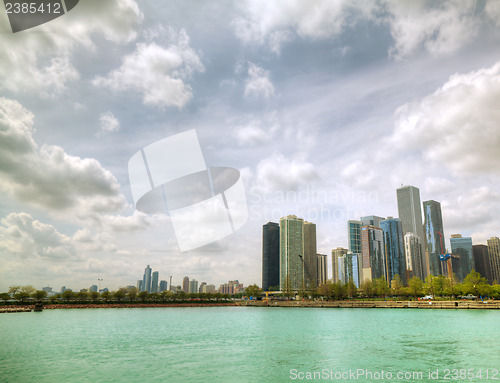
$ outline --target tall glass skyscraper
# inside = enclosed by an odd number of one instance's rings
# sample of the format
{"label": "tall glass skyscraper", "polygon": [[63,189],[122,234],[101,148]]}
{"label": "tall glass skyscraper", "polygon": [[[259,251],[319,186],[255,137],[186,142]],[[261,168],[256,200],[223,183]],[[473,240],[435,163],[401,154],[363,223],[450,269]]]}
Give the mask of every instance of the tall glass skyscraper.
{"label": "tall glass skyscraper", "polygon": [[317,254],[317,262],[318,268],[317,266],[318,282],[318,286],[327,282],[328,278],[327,265],[327,255],[319,254]]}
{"label": "tall glass skyscraper", "polygon": [[316,224],[308,222],[304,222],[303,230],[304,240],[304,250],[305,272],[306,286],[318,286],[318,261],[317,252],[316,229]]}
{"label": "tall glass skyscraper", "polygon": [[386,262],[386,271],[387,281],[389,282],[394,279],[395,275],[398,274],[401,278],[403,284],[406,284],[406,270],[404,246],[402,228],[402,222],[397,218],[388,217],[386,220],[380,222],[381,229],[383,230]]}
{"label": "tall glass skyscraper", "polygon": [[149,265],[147,265],[143,276],[142,291],[147,291],[149,294],[151,291],[151,275],[152,271]]}
{"label": "tall glass skyscraper", "polygon": [[152,273],[151,291],[153,293],[157,293],[158,291],[159,277],[159,273],[160,272],[156,271]]}
{"label": "tall glass skyscraper", "polygon": [[460,259],[459,266],[460,264],[459,271],[460,269],[459,275],[456,275],[457,279],[462,282],[466,276],[470,273],[472,269],[475,269],[475,265],[474,260],[472,238],[470,237],[462,237],[460,234],[452,235],[450,240],[451,248],[451,252],[454,254],[459,255]]}
{"label": "tall glass skyscraper", "polygon": [[262,260],[262,287],[264,291],[268,291],[272,287],[279,288],[280,282],[280,229],[278,223],[269,222],[263,226],[263,237]]}
{"label": "tall glass skyscraper", "polygon": [[361,228],[362,224],[361,221],[349,220],[348,223],[348,250],[353,253],[361,254],[362,250],[361,232]]}
{"label": "tall glass skyscraper", "polygon": [[332,250],[331,254],[332,258],[332,282],[334,283],[339,282],[339,268],[340,270],[339,262],[339,258],[348,253],[348,249],[342,248],[343,247],[339,247],[337,248]]}
{"label": "tall glass skyscraper", "polygon": [[500,283],[500,239],[497,237],[492,237],[487,241],[489,258],[490,262],[490,266],[493,282]]}
{"label": "tall glass skyscraper", "polygon": [[413,233],[408,231],[404,236],[407,277],[408,278],[415,276],[423,280],[425,279],[424,267],[422,253],[423,245],[422,247],[421,241],[423,240]]}
{"label": "tall glass skyscraper", "polygon": [[383,231],[381,228],[373,226],[362,226],[361,229],[362,253],[361,268],[361,282],[367,280],[371,280],[382,277],[386,277],[384,239]]}
{"label": "tall glass skyscraper", "polygon": [[360,255],[350,252],[346,252],[348,253],[338,258],[339,272],[339,281],[343,283],[348,283],[351,278],[358,289],[360,285],[360,279],[359,281],[360,273]]}
{"label": "tall glass skyscraper", "polygon": [[422,256],[423,269],[424,273],[422,275],[421,279],[425,279],[428,274],[428,270],[429,268],[427,260],[425,256],[425,237],[422,220],[422,213],[419,190],[417,187],[411,186],[403,186],[397,190],[398,214],[402,224],[403,232],[403,236],[410,232],[419,238],[419,242],[421,247],[420,253]]}
{"label": "tall glass skyscraper", "polygon": [[440,203],[432,200],[423,202],[424,215],[425,219],[425,225],[426,252],[429,265],[429,270],[430,274],[437,276],[442,274],[442,269],[439,257],[440,255],[445,253],[444,241],[445,241],[443,224],[442,219],[441,207]]}
{"label": "tall glass skyscraper", "polygon": [[303,234],[304,220],[294,215],[290,215],[280,219],[280,290],[299,290],[305,284],[304,265],[304,239]]}
{"label": "tall glass skyscraper", "polygon": [[493,283],[492,273],[491,272],[490,259],[488,251],[488,245],[478,244],[480,245],[473,245],[474,262],[475,266],[475,270],[481,274],[481,276],[486,278],[489,284]]}

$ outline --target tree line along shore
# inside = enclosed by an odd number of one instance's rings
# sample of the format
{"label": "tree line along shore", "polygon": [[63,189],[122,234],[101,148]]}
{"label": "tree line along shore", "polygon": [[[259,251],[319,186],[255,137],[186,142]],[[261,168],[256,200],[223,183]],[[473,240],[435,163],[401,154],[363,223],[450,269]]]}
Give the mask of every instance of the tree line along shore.
{"label": "tree line along shore", "polygon": [[270,295],[254,284],[247,287],[243,293],[233,295],[216,293],[192,293],[164,291],[159,293],[138,292],[136,288],[121,288],[113,292],[107,291],[100,293],[83,290],[78,292],[67,290],[49,297],[46,291],[35,289],[31,286],[11,286],[8,292],[0,294],[0,305],[4,306],[11,305],[21,306],[37,302],[47,306],[53,305],[73,307],[77,305],[96,305],[101,308],[105,305],[141,305],[138,307],[147,307],[144,305],[156,305],[195,304],[199,305],[216,304],[233,304],[235,299],[252,300],[272,299],[277,300],[290,300],[329,301],[356,300],[365,301],[410,300],[417,301],[424,297],[433,300],[453,300],[465,297],[475,300],[500,300],[500,285],[496,283],[491,285],[477,272],[473,270],[467,276],[461,284],[454,279],[443,276],[437,276],[429,275],[424,282],[417,277],[411,278],[405,287],[398,275],[388,284],[384,278],[375,279],[371,281],[367,280],[357,288],[352,280],[344,284],[340,282],[328,282],[317,287],[313,286],[305,287],[297,292],[285,288],[281,291],[275,291]]}

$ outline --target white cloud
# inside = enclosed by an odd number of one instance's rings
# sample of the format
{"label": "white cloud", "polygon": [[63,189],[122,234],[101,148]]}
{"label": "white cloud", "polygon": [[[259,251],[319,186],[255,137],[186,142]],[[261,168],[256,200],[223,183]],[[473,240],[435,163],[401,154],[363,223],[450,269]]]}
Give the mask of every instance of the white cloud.
{"label": "white cloud", "polygon": [[319,178],[318,174],[313,164],[304,160],[287,158],[280,153],[276,152],[271,156],[262,160],[258,164],[256,170],[256,188],[265,191],[280,191],[297,190],[302,186],[314,181]]}
{"label": "white cloud", "polygon": [[64,212],[71,211],[80,215],[107,212],[116,212],[123,208],[126,199],[120,194],[117,180],[109,171],[105,170],[97,160],[88,158],[81,158],[67,154],[61,147],[49,145],[38,146],[33,138],[33,114],[21,106],[18,102],[4,98],[0,98],[0,175],[0,189],[10,196],[24,203],[35,205],[46,209],[51,212]]}
{"label": "white cloud", "polygon": [[34,219],[28,213],[11,213],[5,218],[0,219],[0,252],[9,257],[24,258],[40,258],[56,260],[61,259],[69,259],[75,257],[75,250],[71,242],[71,238],[58,232],[54,226],[46,224]]}
{"label": "white cloud", "polygon": [[135,52],[124,57],[121,66],[104,77],[96,77],[92,83],[97,86],[106,87],[114,91],[124,91],[131,90],[142,94],[144,104],[156,106],[162,108],[169,106],[175,106],[181,109],[192,97],[192,88],[183,81],[190,78],[194,72],[203,72],[204,68],[197,53],[189,45],[189,38],[184,29],[176,33],[170,28],[171,42],[167,48],[152,42],[147,44],[143,43],[138,44]]}
{"label": "white cloud", "polygon": [[115,43],[126,43],[136,38],[136,28],[142,21],[142,14],[134,0],[88,0],[82,1],[71,11],[67,14],[54,20],[31,29],[13,34],[7,17],[0,17],[0,32],[2,36],[2,48],[0,52],[0,61],[2,65],[2,70],[0,74],[0,89],[5,89],[16,92],[31,92],[36,91],[39,95],[47,97],[59,94],[65,91],[67,84],[79,78],[78,74],[71,62],[72,53],[79,47],[84,47],[91,50],[95,48],[91,38],[95,35],[100,35]]}
{"label": "white cloud", "polygon": [[347,23],[347,16],[360,17],[370,17],[378,5],[368,1],[349,1],[341,0],[335,1],[319,0],[312,3],[298,0],[280,0],[272,1],[258,0],[244,1],[242,6],[244,15],[234,20],[233,24],[237,36],[245,42],[255,42],[268,45],[274,52],[279,53],[283,44],[297,36],[314,39],[324,39],[340,34]]}
{"label": "white cloud", "polygon": [[274,95],[274,87],[272,83],[269,78],[269,72],[263,69],[252,63],[249,63],[248,72],[248,77],[246,80],[245,92],[245,96],[263,97],[267,99]]}
{"label": "white cloud", "polygon": [[438,164],[444,164],[457,175],[484,173],[496,174],[500,165],[500,130],[497,125],[500,120],[500,62],[491,67],[464,74],[455,74],[438,90],[418,101],[404,105],[396,113],[395,130],[390,143],[401,151],[412,151],[421,152],[424,158]]}
{"label": "white cloud", "polygon": [[100,127],[99,133],[98,131],[97,135],[100,136],[109,133],[111,133],[118,132],[120,128],[120,123],[116,117],[114,116],[112,112],[108,111],[109,112],[101,113],[99,117]]}
{"label": "white cloud", "polygon": [[500,2],[499,2],[495,0],[490,0],[486,3],[485,8],[485,12],[488,18],[489,18],[498,26],[500,26]]}
{"label": "white cloud", "polygon": [[277,120],[275,111],[260,118],[253,116],[248,116],[235,120],[229,118],[228,123],[232,125],[236,125],[232,133],[233,137],[235,137],[239,146],[246,147],[252,147],[265,144],[271,142],[273,137],[280,128],[280,124]]}
{"label": "white cloud", "polygon": [[411,55],[418,49],[422,47],[431,53],[438,54],[445,54],[456,51],[474,38],[479,26],[479,21],[473,14],[477,2],[453,0],[434,3],[422,1],[393,1],[386,2],[387,9],[390,14],[389,21],[391,32],[394,39],[394,44],[390,51],[391,55],[397,59]]}

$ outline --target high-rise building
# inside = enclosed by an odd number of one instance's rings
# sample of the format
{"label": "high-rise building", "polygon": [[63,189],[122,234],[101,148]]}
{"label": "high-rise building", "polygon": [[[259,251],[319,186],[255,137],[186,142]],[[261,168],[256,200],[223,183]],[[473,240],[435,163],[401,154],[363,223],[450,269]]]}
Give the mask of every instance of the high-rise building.
{"label": "high-rise building", "polygon": [[490,266],[492,277],[493,283],[500,283],[500,239],[497,237],[492,237],[487,241]]}
{"label": "high-rise building", "polygon": [[98,286],[96,285],[91,285],[90,289],[88,290],[91,292],[97,292],[98,290]]}
{"label": "high-rise building", "polygon": [[189,291],[189,281],[190,283],[189,277],[185,276],[183,279],[183,281],[182,290],[186,293],[190,292]]}
{"label": "high-rise building", "polygon": [[194,279],[193,279],[189,281],[189,284],[188,293],[198,293],[198,281]]}
{"label": "high-rise building", "polygon": [[489,284],[493,284],[493,280],[491,271],[490,260],[488,250],[488,245],[478,244],[480,245],[473,245],[474,262],[475,266],[475,270],[480,273],[482,277],[485,277]]}
{"label": "high-rise building", "polygon": [[143,280],[137,280],[137,291],[139,292],[143,291]]}
{"label": "high-rise building", "polygon": [[201,293],[203,293],[203,287],[207,285],[207,283],[206,282],[202,282],[199,286],[198,288],[198,292]]}
{"label": "high-rise building", "polygon": [[164,291],[165,291],[169,290],[167,288],[168,284],[166,280],[161,280],[159,284],[159,291],[160,293]]}
{"label": "high-rise building", "polygon": [[[413,235],[419,238],[419,242],[421,247],[420,254],[422,254],[423,271],[421,279],[425,279],[428,274],[429,265],[425,256],[425,236],[422,221],[422,212],[419,189],[413,186],[403,186],[397,190],[397,194],[398,214],[402,224],[403,236],[404,236],[408,233],[413,233]],[[408,260],[408,255],[405,256]]]}
{"label": "high-rise building", "polygon": [[304,255],[305,277],[305,285],[308,287],[317,287],[319,279],[318,272],[317,242],[316,239],[316,224],[305,221],[303,228]]}
{"label": "high-rise building", "polygon": [[319,254],[317,254],[317,268],[318,282],[318,286],[327,282],[328,278],[327,265],[327,255]]}
{"label": "high-rise building", "polygon": [[347,254],[348,251],[349,250],[341,247],[332,250],[331,254],[332,260],[332,283],[336,283],[340,281],[339,276],[339,258]]}
{"label": "high-rise building", "polygon": [[159,273],[160,272],[156,271],[152,273],[151,291],[153,293],[157,293],[158,291],[159,277]]}
{"label": "high-rise building", "polygon": [[362,252],[361,231],[362,221],[350,220],[348,222],[348,250],[353,253],[359,254],[363,253]]}
{"label": "high-rise building", "polygon": [[442,268],[440,259],[440,255],[445,254],[444,239],[444,232],[441,209],[440,203],[432,200],[422,202],[423,206],[425,221],[424,228],[425,226],[426,254],[426,258],[428,261],[429,269],[429,273],[435,276],[442,275]]}
{"label": "high-rise building", "polygon": [[406,260],[407,280],[415,276],[421,279],[421,280],[425,280],[424,266],[423,261],[421,240],[424,240],[411,232],[407,232],[404,236],[405,254]]}
{"label": "high-rise building", "polygon": [[298,218],[294,214],[280,219],[280,290],[299,290],[305,284],[304,265],[304,241],[303,232],[304,222],[302,218]]}
{"label": "high-rise building", "polygon": [[142,290],[140,291],[147,291],[149,294],[151,291],[151,281],[152,283],[151,273],[152,271],[149,265],[146,266],[143,277]]}
{"label": "high-rise building", "polygon": [[369,216],[361,217],[360,220],[362,226],[373,226],[377,228],[380,228],[380,222],[386,219],[383,217],[375,216],[371,215],[373,216]]}
{"label": "high-rise building", "polygon": [[383,230],[384,236],[385,257],[386,263],[386,276],[389,283],[394,279],[396,274],[398,274],[405,285],[406,283],[406,267],[405,260],[404,245],[401,221],[397,218],[389,217],[385,220],[380,222],[381,229]]}
{"label": "high-rise building", "polygon": [[280,229],[278,223],[269,222],[263,226],[263,237],[262,260],[262,287],[264,291],[269,291],[271,287],[279,289],[280,281]]}
{"label": "high-rise building", "polygon": [[348,283],[352,279],[356,287],[360,287],[360,277],[359,279],[360,271],[360,255],[350,252],[346,252],[348,253],[338,258],[339,272],[339,281],[344,284]]}
{"label": "high-rise building", "polygon": [[383,231],[381,228],[374,226],[361,226],[361,235],[362,249],[360,266],[361,270],[360,275],[361,282],[367,280],[371,280],[382,277],[385,277],[385,262],[384,239]]}
{"label": "high-rise building", "polygon": [[472,237],[463,237],[459,233],[451,236],[450,242],[451,246],[451,252],[454,254],[459,255],[460,259],[460,263],[459,272],[456,276],[458,281],[462,282],[466,276],[470,273],[472,269],[475,269],[473,250]]}

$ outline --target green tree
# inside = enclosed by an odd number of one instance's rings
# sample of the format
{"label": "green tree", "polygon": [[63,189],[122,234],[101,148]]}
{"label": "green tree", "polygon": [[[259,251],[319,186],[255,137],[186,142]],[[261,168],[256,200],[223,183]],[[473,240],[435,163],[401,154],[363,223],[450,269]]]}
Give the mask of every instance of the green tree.
{"label": "green tree", "polygon": [[120,288],[112,294],[113,298],[117,301],[120,302],[125,299],[125,298],[127,294],[127,289],[125,288]]}
{"label": "green tree", "polygon": [[87,291],[88,290],[82,290],[84,291],[80,291],[75,294],[75,299],[81,302],[86,302],[84,301],[88,300],[89,295]]}
{"label": "green tree", "polygon": [[130,301],[135,301],[137,298],[138,291],[136,287],[131,287],[127,292],[127,299]]}
{"label": "green tree", "polygon": [[47,297],[47,292],[42,290],[38,290],[31,296],[37,301],[41,301]]}
{"label": "green tree", "polygon": [[364,297],[372,298],[375,294],[375,290],[373,281],[369,279],[365,279],[360,286],[360,294]]}
{"label": "green tree", "polygon": [[111,292],[109,291],[105,291],[101,293],[101,297],[105,302],[109,302],[107,301],[109,300],[111,296]]}
{"label": "green tree", "polygon": [[386,298],[389,294],[391,290],[386,281],[384,277],[381,277],[374,280],[374,285],[377,296],[382,298]]}
{"label": "green tree", "polygon": [[12,286],[10,287],[9,288],[8,293],[12,296],[18,292],[21,288],[21,286]]}
{"label": "green tree", "polygon": [[415,276],[409,280],[408,285],[408,290],[409,294],[413,296],[416,301],[417,297],[422,295],[423,293],[423,282],[419,277]]}
{"label": "green tree", "polygon": [[89,295],[90,299],[94,302],[96,302],[99,297],[99,293],[95,291],[93,291],[89,293]]}
{"label": "green tree", "polygon": [[289,274],[285,275],[285,279],[283,285],[283,291],[282,289],[283,296],[284,296],[289,299],[292,293],[291,289],[291,285],[290,280],[288,275]]}
{"label": "green tree", "polygon": [[19,289],[16,292],[13,296],[14,298],[15,299],[23,303],[34,294],[36,290],[33,286],[29,285],[27,286],[23,286]]}
{"label": "green tree", "polygon": [[0,300],[7,301],[11,299],[10,294],[8,293],[0,293]]}
{"label": "green tree", "polygon": [[391,292],[393,296],[400,296],[401,294],[401,290],[404,286],[401,278],[399,274],[395,274],[394,277],[394,278],[391,282]]}
{"label": "green tree", "polygon": [[334,294],[334,287],[333,283],[329,282],[328,282],[320,285],[317,290],[319,295],[326,298],[327,300],[331,300],[333,298]]}
{"label": "green tree", "polygon": [[340,281],[333,284],[333,292],[335,300],[341,300],[346,298],[347,297],[346,288],[344,284],[343,285]]}
{"label": "green tree", "polygon": [[251,284],[253,285],[249,285],[245,290],[245,294],[254,298],[261,297],[262,293],[262,289],[258,286],[255,284]]}
{"label": "green tree", "polygon": [[65,290],[62,294],[62,299],[67,302],[71,301],[75,299],[75,295],[77,295],[71,290]]}
{"label": "green tree", "polygon": [[358,293],[357,288],[352,278],[351,277],[345,287],[346,291],[345,289],[347,295],[349,299],[355,298],[356,297]]}
{"label": "green tree", "polygon": [[462,286],[462,290],[464,295],[471,294],[477,296],[484,295],[481,293],[487,293],[491,290],[487,286],[486,278],[482,277],[479,272],[472,270],[464,279]]}

